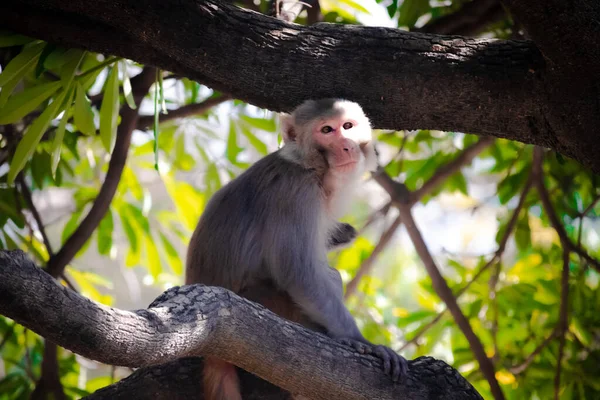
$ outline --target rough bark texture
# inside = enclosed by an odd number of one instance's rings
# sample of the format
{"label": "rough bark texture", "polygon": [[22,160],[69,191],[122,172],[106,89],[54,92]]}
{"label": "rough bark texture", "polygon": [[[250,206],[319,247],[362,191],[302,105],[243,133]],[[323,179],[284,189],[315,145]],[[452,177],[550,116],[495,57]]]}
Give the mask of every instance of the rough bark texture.
{"label": "rough bark texture", "polygon": [[[172,288],[161,295],[147,309],[128,311],[111,308],[94,302],[60,285],[38,267],[21,251],[0,251],[0,313],[12,319],[53,342],[78,354],[107,364],[134,367],[148,367],[122,383],[123,387],[107,388],[107,396],[95,398],[119,398],[118,393],[149,393],[134,398],[188,398],[190,387],[179,382],[178,372],[183,368],[189,376],[196,376],[198,381],[188,385],[200,385],[198,363],[161,365],[185,357],[211,355],[224,359],[281,388],[315,399],[482,399],[472,386],[451,367],[441,361],[426,357],[411,361],[409,375],[401,384],[395,384],[383,373],[380,359],[367,355],[362,355],[330,338],[281,319],[263,307],[242,298],[222,288],[193,285]],[[257,387],[268,393],[275,389],[260,382]],[[170,384],[161,385],[161,379],[170,379]],[[252,392],[257,394],[256,387],[252,386]]]}
{"label": "rough bark texture", "polygon": [[100,0],[92,2],[80,0],[22,0],[0,4],[0,23],[10,29],[57,43],[125,57],[184,75],[250,103],[277,111],[287,111],[308,97],[340,96],[361,102],[377,128],[408,129],[423,128],[491,135],[549,147],[574,157],[600,173],[600,144],[596,127],[600,124],[598,80],[599,1],[587,0],[541,2],[537,0],[515,1],[514,12],[549,58],[545,60],[533,42],[486,40],[403,32],[395,29],[336,25],[322,23],[304,27],[211,0]]}

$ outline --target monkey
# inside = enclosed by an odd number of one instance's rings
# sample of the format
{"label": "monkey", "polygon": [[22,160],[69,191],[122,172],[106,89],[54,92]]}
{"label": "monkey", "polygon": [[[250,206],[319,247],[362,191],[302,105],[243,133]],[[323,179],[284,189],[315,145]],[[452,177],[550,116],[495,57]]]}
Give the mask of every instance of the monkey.
{"label": "monkey", "polygon": [[[372,354],[382,359],[384,372],[396,381],[406,375],[408,368],[407,360],[385,346],[375,345],[365,339],[343,301],[343,285],[340,273],[328,264],[327,251],[351,241],[357,234],[352,225],[336,222],[349,209],[352,196],[365,173],[376,169],[377,163],[369,119],[357,103],[341,99],[306,100],[290,114],[281,114],[283,147],[257,161],[244,172],[217,191],[209,201],[190,240],[186,258],[186,284],[202,283],[206,285],[223,287],[264,306],[280,316],[338,340],[364,353]],[[204,393],[206,400],[241,400],[236,366],[213,357],[206,357],[203,375]]]}

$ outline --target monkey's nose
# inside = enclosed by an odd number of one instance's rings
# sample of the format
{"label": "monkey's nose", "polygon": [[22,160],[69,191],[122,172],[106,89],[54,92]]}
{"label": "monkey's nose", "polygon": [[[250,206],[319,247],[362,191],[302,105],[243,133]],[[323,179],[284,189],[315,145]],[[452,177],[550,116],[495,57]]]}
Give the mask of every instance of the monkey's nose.
{"label": "monkey's nose", "polygon": [[349,148],[348,147],[344,147],[343,149],[345,152],[349,152]]}

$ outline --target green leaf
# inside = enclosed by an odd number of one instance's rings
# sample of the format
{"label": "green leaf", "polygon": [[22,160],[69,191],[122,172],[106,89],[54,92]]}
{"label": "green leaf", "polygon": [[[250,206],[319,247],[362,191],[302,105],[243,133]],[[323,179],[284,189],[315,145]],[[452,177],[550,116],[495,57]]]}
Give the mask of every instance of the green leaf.
{"label": "green leaf", "polygon": [[345,4],[346,5],[352,9],[356,11],[357,11],[370,15],[369,10],[364,7],[360,4],[356,2],[353,0],[339,0],[339,3]]}
{"label": "green leaf", "polygon": [[61,236],[61,244],[64,244],[66,241],[73,233],[79,225],[79,221],[81,216],[81,211],[75,211],[71,216],[71,217],[64,227]]}
{"label": "green leaf", "polygon": [[256,137],[250,130],[247,126],[241,126],[241,131],[243,135],[247,138],[250,143],[260,154],[265,155],[268,153],[268,149],[266,144]]}
{"label": "green leaf", "polygon": [[398,20],[398,26],[404,26],[413,27],[417,20],[424,14],[429,11],[430,8],[428,0],[404,0],[402,4],[399,9],[400,13]]}
{"label": "green leaf", "polygon": [[38,42],[26,48],[9,62],[0,74],[0,87],[3,87],[5,84],[16,76],[23,76],[25,69],[36,64],[42,51],[45,46],[45,42]]}
{"label": "green leaf", "polygon": [[269,132],[276,132],[277,127],[274,119],[272,117],[271,119],[257,118],[250,117],[246,115],[241,115],[241,119],[246,122],[250,125],[256,128]]}
{"label": "green leaf", "polygon": [[35,75],[36,79],[40,77],[40,76],[44,70],[44,65],[45,61],[48,57],[56,48],[57,46],[51,43],[47,43],[39,57],[35,70]]}
{"label": "green leaf", "polygon": [[118,69],[117,64],[115,64],[112,69],[108,77],[100,112],[100,137],[103,145],[107,152],[111,153],[116,139],[117,124],[119,113],[119,92]]}
{"label": "green leaf", "polygon": [[76,84],[76,97],[74,111],[74,122],[77,128],[83,133],[87,135],[94,135],[96,132],[96,128],[94,122],[94,114],[91,105],[91,103],[87,97],[83,88],[78,81]]}
{"label": "green leaf", "polygon": [[161,232],[160,235],[161,241],[165,250],[169,264],[175,274],[180,275],[183,273],[183,264],[176,250],[166,236]]}
{"label": "green leaf", "polygon": [[5,124],[10,124],[16,122],[34,110],[45,100],[54,94],[61,86],[61,82],[51,82],[44,84],[38,85],[24,90],[10,97],[5,106],[0,109],[0,125]]}
{"label": "green leaf", "polygon": [[16,75],[2,86],[0,93],[0,109],[4,107],[8,99],[13,92],[16,87],[21,81],[23,76],[29,73],[33,68],[35,64],[30,64],[22,70],[20,74]]}
{"label": "green leaf", "polygon": [[231,121],[230,126],[229,133],[227,141],[226,154],[226,158],[233,164],[237,164],[237,158],[238,154],[242,151],[242,148],[238,147],[237,140],[237,129],[235,121]]}
{"label": "green leaf", "polygon": [[128,105],[131,109],[136,109],[136,105],[133,96],[132,92],[132,88],[129,76],[127,69],[127,64],[124,59],[122,62],[123,80],[123,84],[122,82],[124,96],[126,101]]}
{"label": "green leaf", "polygon": [[519,218],[515,230],[515,241],[517,246],[520,251],[528,251],[531,247],[531,227],[530,229],[528,214],[523,212],[523,217]]}
{"label": "green leaf", "polygon": [[144,235],[144,244],[146,249],[147,259],[147,267],[149,272],[153,278],[157,278],[162,271],[161,263],[159,254],[154,240],[151,235]]}
{"label": "green leaf", "polygon": [[60,75],[61,80],[63,87],[67,88],[70,87],[72,82],[75,77],[77,69],[80,64],[85,56],[85,51],[77,49],[70,49],[65,56],[65,62],[61,68]]}
{"label": "green leaf", "polygon": [[98,250],[99,254],[103,255],[107,255],[110,251],[113,243],[112,236],[114,226],[113,223],[113,218],[112,211],[109,209],[108,211],[101,221],[98,227],[98,236],[97,234]]}
{"label": "green leaf", "polygon": [[17,175],[23,168],[34,152],[36,147],[52,120],[60,111],[60,107],[63,106],[63,101],[67,92],[63,89],[54,100],[45,110],[28,128],[18,145],[12,160],[8,177],[8,181],[12,184]]}
{"label": "green leaf", "polygon": [[[51,168],[52,176],[56,178],[56,172],[60,158],[62,144],[64,137],[66,129],[66,125],[70,117],[70,113],[66,109],[62,118],[57,128],[53,139],[51,151]],[[75,91],[71,90],[68,97],[67,104],[67,108],[71,103]]]}

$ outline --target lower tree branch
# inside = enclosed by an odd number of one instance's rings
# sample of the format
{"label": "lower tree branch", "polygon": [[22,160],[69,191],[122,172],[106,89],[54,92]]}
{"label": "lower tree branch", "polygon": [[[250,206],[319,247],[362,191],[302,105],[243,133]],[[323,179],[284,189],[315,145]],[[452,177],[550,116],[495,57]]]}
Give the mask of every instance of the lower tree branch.
{"label": "lower tree branch", "polygon": [[108,364],[132,367],[154,366],[190,356],[214,356],[232,363],[286,390],[315,399],[448,399],[483,399],[453,368],[446,365],[441,369],[432,365],[442,365],[425,358],[410,362],[409,376],[400,383],[394,383],[383,373],[381,361],[373,356],[361,354],[333,339],[282,319],[263,307],[240,297],[223,288],[194,285],[171,288],[160,296],[147,309],[125,311],[98,304],[58,284],[19,251],[0,251],[0,313],[12,319],[57,344],[85,357]]}
{"label": "lower tree branch", "polygon": [[67,265],[75,256],[92,234],[99,224],[109,208],[118,186],[127,159],[132,133],[137,126],[139,106],[143,98],[148,92],[155,79],[155,68],[145,67],[140,74],[132,79],[132,88],[135,102],[138,107],[134,110],[123,104],[120,112],[121,122],[117,130],[117,137],[104,182],[92,207],[89,212],[76,229],[66,241],[60,250],[49,261],[47,267],[48,273],[54,277],[60,276]]}

